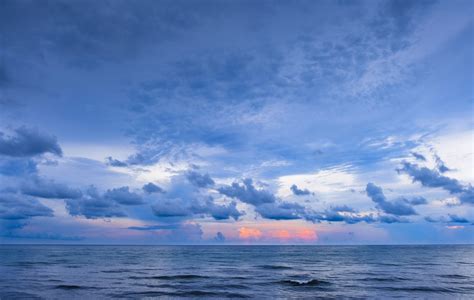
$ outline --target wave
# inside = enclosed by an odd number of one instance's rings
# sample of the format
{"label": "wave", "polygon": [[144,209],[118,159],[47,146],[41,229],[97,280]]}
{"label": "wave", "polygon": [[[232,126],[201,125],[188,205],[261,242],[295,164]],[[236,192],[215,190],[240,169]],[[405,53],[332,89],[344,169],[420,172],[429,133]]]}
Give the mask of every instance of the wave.
{"label": "wave", "polygon": [[192,290],[188,291],[169,292],[157,291],[132,292],[119,294],[114,294],[108,295],[115,298],[145,297],[166,297],[164,296],[171,297],[201,297],[208,298],[212,297],[219,298],[250,298],[250,296],[243,294],[239,293],[223,292],[217,292],[197,290]]}
{"label": "wave", "polygon": [[437,287],[425,286],[416,286],[412,287],[378,287],[378,289],[380,289],[392,291],[415,292],[422,292],[441,293],[457,293],[461,292],[460,290],[452,288]]}
{"label": "wave", "polygon": [[0,292],[0,299],[26,299],[30,300],[39,299],[44,299],[36,295],[30,293],[20,292]]}
{"label": "wave", "polygon": [[409,280],[411,279],[401,277],[397,277],[391,276],[393,277],[366,277],[358,279],[356,280],[363,281],[371,281],[384,282],[388,282],[405,281]]}
{"label": "wave", "polygon": [[311,279],[306,281],[302,280],[303,281],[295,280],[283,280],[279,282],[279,283],[287,285],[296,286],[321,286],[330,285],[331,283],[327,281],[315,279]]}
{"label": "wave", "polygon": [[438,275],[438,277],[453,279],[470,279],[470,277],[468,276],[456,274],[448,274],[444,275]]}
{"label": "wave", "polygon": [[81,286],[75,285],[68,285],[62,284],[60,285],[56,285],[54,288],[58,289],[71,290],[81,289],[86,288]]}
{"label": "wave", "polygon": [[84,286],[69,284],[60,284],[55,286],[54,285],[54,289],[71,290],[91,289],[99,289],[101,288],[88,286]]}
{"label": "wave", "polygon": [[132,272],[135,270],[131,269],[117,269],[113,270],[102,270],[99,272],[104,273],[125,273]]}
{"label": "wave", "polygon": [[274,270],[286,270],[293,269],[292,267],[280,265],[260,265],[262,266],[258,266],[263,269]]}
{"label": "wave", "polygon": [[208,276],[189,274],[183,274],[181,275],[170,275],[150,276],[130,276],[127,278],[132,279],[148,279],[167,280],[186,280],[201,279],[205,279],[212,278]]}
{"label": "wave", "polygon": [[224,284],[220,285],[216,284],[208,284],[210,285],[206,285],[203,287],[210,289],[247,289],[249,288],[249,286],[241,284]]}

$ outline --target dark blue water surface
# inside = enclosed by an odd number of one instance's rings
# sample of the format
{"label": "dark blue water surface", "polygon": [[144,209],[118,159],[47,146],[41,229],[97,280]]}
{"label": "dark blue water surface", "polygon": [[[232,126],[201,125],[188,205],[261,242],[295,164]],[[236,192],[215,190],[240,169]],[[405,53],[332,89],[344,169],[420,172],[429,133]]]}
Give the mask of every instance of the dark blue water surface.
{"label": "dark blue water surface", "polygon": [[373,298],[474,299],[474,246],[457,245],[449,246],[48,246],[2,245],[0,249],[0,299],[50,299],[167,298],[171,299],[193,297],[202,299],[215,298],[255,298],[259,299],[278,298],[286,299],[317,298],[351,298],[358,299]]}

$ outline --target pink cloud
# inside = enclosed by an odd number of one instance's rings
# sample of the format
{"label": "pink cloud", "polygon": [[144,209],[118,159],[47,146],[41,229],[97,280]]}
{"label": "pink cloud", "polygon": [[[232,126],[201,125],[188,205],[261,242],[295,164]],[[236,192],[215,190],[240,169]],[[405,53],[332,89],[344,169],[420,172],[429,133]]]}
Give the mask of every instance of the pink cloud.
{"label": "pink cloud", "polygon": [[261,238],[262,234],[262,232],[258,229],[254,228],[242,227],[239,230],[239,237],[242,239],[257,239]]}

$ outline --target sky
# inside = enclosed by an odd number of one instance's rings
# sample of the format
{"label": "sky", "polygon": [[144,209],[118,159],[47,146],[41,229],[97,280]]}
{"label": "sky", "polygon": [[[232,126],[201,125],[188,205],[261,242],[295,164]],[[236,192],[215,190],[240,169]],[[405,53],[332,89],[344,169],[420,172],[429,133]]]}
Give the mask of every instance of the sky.
{"label": "sky", "polygon": [[163,1],[54,1],[2,0],[0,16],[0,243],[147,244],[425,244],[474,242],[474,53],[474,5],[472,1]]}

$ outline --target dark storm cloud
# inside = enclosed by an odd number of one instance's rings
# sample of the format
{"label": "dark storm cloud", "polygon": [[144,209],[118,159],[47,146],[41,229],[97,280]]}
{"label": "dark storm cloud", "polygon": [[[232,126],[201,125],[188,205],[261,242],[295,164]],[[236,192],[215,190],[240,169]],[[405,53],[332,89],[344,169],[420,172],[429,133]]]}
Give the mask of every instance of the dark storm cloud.
{"label": "dark storm cloud", "polygon": [[126,215],[118,204],[112,199],[101,196],[95,187],[91,186],[83,195],[81,198],[75,199],[66,199],[66,208],[71,216],[83,216],[88,219],[108,218],[117,217],[125,217]]}
{"label": "dark storm cloud", "polygon": [[34,217],[42,217],[40,216],[53,217],[53,211],[49,208],[41,203],[37,200],[31,197],[13,194],[0,194],[0,219],[13,220],[21,220],[28,219]]}
{"label": "dark storm cloud", "polygon": [[29,157],[46,153],[51,153],[62,157],[62,151],[55,136],[42,133],[35,129],[25,127],[21,127],[14,130],[14,135],[8,135],[0,131],[0,155],[16,157]]}
{"label": "dark storm cloud", "polygon": [[128,186],[123,186],[125,187],[116,188],[109,190],[106,191],[104,195],[105,198],[111,199],[122,205],[139,205],[144,204],[142,197],[139,195],[130,191]]}
{"label": "dark storm cloud", "polygon": [[165,193],[165,192],[162,188],[155,184],[150,182],[146,184],[142,187],[143,191],[149,194],[154,193]]}
{"label": "dark storm cloud", "polygon": [[22,184],[20,189],[23,194],[44,198],[69,199],[73,199],[81,197],[82,195],[81,191],[76,189],[71,188],[64,184],[57,183],[53,181],[44,179],[36,176],[34,176]]}
{"label": "dark storm cloud", "polygon": [[211,178],[209,174],[201,174],[195,171],[189,171],[186,175],[187,179],[193,184],[198,187],[204,188],[212,186],[215,184],[214,180]]}
{"label": "dark storm cloud", "polygon": [[379,208],[386,213],[398,216],[402,216],[415,215],[417,214],[411,205],[406,202],[401,200],[389,201],[386,198],[381,187],[377,186],[372,183],[368,183],[366,187],[366,191],[367,195],[371,198],[373,202],[377,203],[378,208]]}
{"label": "dark storm cloud", "polygon": [[299,196],[305,195],[309,195],[312,193],[307,189],[299,189],[294,183],[290,188],[293,194]]}
{"label": "dark storm cloud", "polygon": [[237,199],[245,203],[251,204],[257,206],[266,203],[273,203],[276,201],[276,197],[271,193],[265,190],[259,190],[254,187],[252,179],[248,178],[242,181],[243,185],[236,182],[229,186],[224,186],[217,189],[222,194],[229,197]]}
{"label": "dark storm cloud", "polygon": [[461,203],[474,204],[474,188],[470,185],[465,186],[457,180],[443,175],[438,171],[429,169],[425,167],[421,167],[415,164],[405,162],[401,165],[403,166],[396,171],[407,174],[412,178],[413,182],[418,182],[422,185],[426,187],[441,188],[447,191],[451,194],[454,194],[458,196]]}

